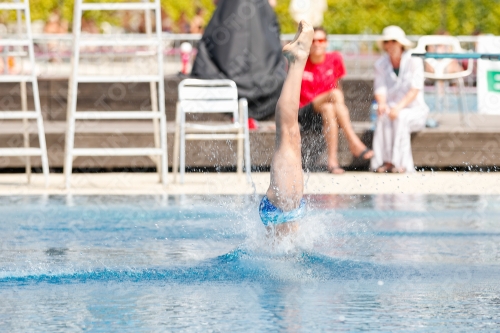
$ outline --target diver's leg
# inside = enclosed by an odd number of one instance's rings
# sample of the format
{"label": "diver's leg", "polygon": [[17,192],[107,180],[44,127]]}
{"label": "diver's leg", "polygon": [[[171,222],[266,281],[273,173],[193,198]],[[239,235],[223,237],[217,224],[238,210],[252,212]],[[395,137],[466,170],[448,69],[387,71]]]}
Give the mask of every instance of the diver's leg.
{"label": "diver's leg", "polygon": [[276,107],[276,145],[271,164],[271,178],[267,196],[271,203],[284,211],[290,211],[299,207],[303,192],[303,178],[301,158],[301,147],[300,130],[298,122],[298,115],[300,94],[303,71],[307,60],[314,33],[312,26],[301,20],[294,41],[283,48],[283,52],[289,60],[289,70],[283,86],[281,94]]}

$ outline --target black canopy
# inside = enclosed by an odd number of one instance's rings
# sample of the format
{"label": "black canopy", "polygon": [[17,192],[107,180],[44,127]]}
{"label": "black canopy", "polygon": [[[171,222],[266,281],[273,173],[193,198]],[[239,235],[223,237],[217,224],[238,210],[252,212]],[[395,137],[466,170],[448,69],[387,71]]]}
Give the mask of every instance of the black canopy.
{"label": "black canopy", "polygon": [[284,62],[281,50],[279,26],[274,12],[267,0],[219,0],[218,6],[203,35],[198,48],[198,53],[193,66],[192,76],[202,79],[230,79],[236,82],[238,87],[239,97],[247,98],[249,103],[249,116],[259,120],[273,114],[286,75]]}

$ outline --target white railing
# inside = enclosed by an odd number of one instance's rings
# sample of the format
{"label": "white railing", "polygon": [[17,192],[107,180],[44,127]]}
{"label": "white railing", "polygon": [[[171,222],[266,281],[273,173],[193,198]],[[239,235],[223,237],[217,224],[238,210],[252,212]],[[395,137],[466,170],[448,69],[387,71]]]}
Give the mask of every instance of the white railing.
{"label": "white railing", "polygon": [[[368,79],[373,78],[373,64],[380,55],[376,45],[379,35],[328,35],[328,49],[342,52],[349,78],[363,78]],[[34,34],[34,38],[36,54],[37,68],[39,76],[43,78],[69,78],[72,41],[72,34]],[[147,52],[138,53],[136,49],[124,47],[105,47],[93,48],[89,47],[83,52],[88,59],[89,70],[100,71],[99,66],[106,67],[105,70],[111,70],[110,67],[117,66],[117,71],[121,65],[126,64],[132,65],[137,62],[136,56],[147,56]],[[178,73],[182,67],[180,46],[184,41],[193,45],[193,60],[196,51],[196,47],[202,35],[188,34],[163,34],[165,61],[164,67],[166,76]],[[477,40],[477,36],[458,36],[464,48],[473,50]],[[281,36],[283,44],[293,38],[293,34],[285,34]],[[4,48],[0,55],[7,62],[7,52]],[[111,35],[115,38],[127,38],[127,34]],[[420,36],[408,36],[410,40],[417,41]],[[17,36],[4,35],[0,38],[16,38]]]}

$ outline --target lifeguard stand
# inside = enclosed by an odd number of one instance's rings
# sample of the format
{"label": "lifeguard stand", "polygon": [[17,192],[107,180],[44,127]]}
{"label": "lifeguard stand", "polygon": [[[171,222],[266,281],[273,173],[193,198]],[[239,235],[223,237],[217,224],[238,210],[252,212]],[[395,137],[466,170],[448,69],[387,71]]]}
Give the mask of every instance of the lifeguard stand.
{"label": "lifeguard stand", "polygon": [[[0,120],[23,120],[23,137],[24,147],[0,148],[0,156],[25,157],[27,178],[29,184],[31,179],[31,156],[41,156],[42,168],[45,180],[45,186],[49,186],[49,169],[43,121],[41,110],[34,52],[29,4],[28,0],[21,1],[17,0],[13,2],[0,2],[0,10],[5,11],[16,11],[16,34],[14,38],[0,39],[0,45],[4,50],[3,54],[7,56],[7,61],[4,61],[4,71],[0,73],[0,82],[20,82],[21,110],[17,111],[0,111]],[[29,59],[29,73],[10,73],[11,64],[9,62],[12,57],[24,57],[27,55]],[[29,136],[29,120],[36,120],[39,140],[39,148],[30,147]],[[27,88],[27,82],[31,82],[34,101],[34,111],[28,111]],[[23,12],[26,32],[23,33]]]}
{"label": "lifeguard stand", "polygon": [[[163,52],[161,30],[160,0],[137,2],[111,3],[86,3],[81,0],[76,0],[74,7],[73,38],[72,71],[69,83],[68,94],[67,127],[64,171],[66,179],[66,188],[70,188],[73,162],[74,157],[83,156],[151,156],[155,162],[163,185],[167,185],[167,143],[163,62]],[[146,120],[150,118],[153,122],[155,148],[113,148],[109,147],[91,148],[74,148],[75,129],[75,120]],[[152,111],[77,111],[78,83],[107,83],[136,83],[145,82],[150,84]],[[112,47],[114,46],[126,47],[124,46],[149,47],[152,52],[156,53],[157,66],[155,75],[141,74],[132,74],[124,72],[119,75],[111,74],[88,75],[79,72],[81,52],[81,47]],[[108,35],[82,35],[82,15],[84,11],[144,11],[145,15],[146,36],[142,34],[122,34],[118,36]],[[156,30],[153,35],[150,12],[154,11]]]}

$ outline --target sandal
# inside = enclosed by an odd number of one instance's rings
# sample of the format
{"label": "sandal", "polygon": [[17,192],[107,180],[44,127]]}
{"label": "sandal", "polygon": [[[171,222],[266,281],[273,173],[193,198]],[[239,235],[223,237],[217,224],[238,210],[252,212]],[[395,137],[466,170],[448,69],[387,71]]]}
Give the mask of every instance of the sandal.
{"label": "sandal", "polygon": [[329,173],[334,174],[341,174],[345,173],[345,170],[339,166],[335,166],[333,167],[328,167],[327,170]]}
{"label": "sandal", "polygon": [[390,165],[385,164],[381,166],[376,169],[375,172],[380,173],[387,173],[391,171],[392,173],[392,169]]}
{"label": "sandal", "polygon": [[357,156],[356,157],[356,158],[365,160],[369,160],[371,158],[365,158],[365,155],[372,151],[371,149],[367,147],[366,149]]}

